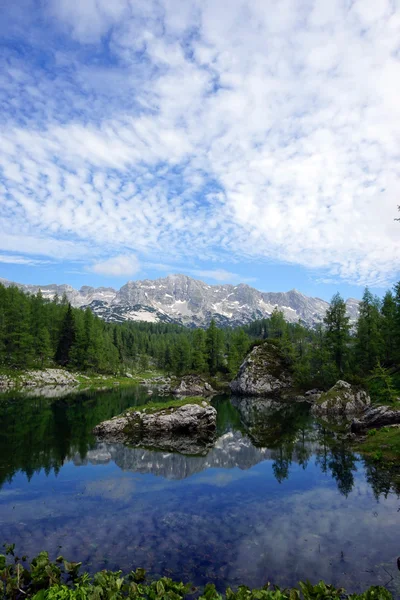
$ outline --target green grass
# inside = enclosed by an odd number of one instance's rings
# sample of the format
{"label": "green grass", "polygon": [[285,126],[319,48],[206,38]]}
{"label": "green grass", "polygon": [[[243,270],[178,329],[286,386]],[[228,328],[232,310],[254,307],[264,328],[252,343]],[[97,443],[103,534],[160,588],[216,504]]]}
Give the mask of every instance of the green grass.
{"label": "green grass", "polygon": [[384,427],[378,430],[374,429],[369,430],[365,439],[357,443],[355,447],[358,451],[372,457],[378,462],[381,460],[391,460],[398,461],[400,458],[400,427]]}
{"label": "green grass", "polygon": [[125,412],[145,412],[149,414],[153,414],[162,410],[171,411],[177,408],[179,408],[188,404],[195,404],[201,406],[204,401],[208,402],[204,397],[198,396],[188,396],[182,399],[177,399],[167,400],[164,402],[149,402],[143,405],[132,407]]}

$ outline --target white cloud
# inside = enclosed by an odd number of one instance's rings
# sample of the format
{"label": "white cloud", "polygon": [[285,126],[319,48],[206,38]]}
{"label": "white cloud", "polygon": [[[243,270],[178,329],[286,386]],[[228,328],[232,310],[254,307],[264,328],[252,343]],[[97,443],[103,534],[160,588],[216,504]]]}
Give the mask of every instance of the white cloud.
{"label": "white cloud", "polygon": [[0,263],[9,264],[28,265],[33,266],[38,265],[49,264],[51,261],[42,260],[15,255],[8,255],[0,254]]}
{"label": "white cloud", "polygon": [[135,275],[140,269],[140,265],[136,256],[132,255],[119,255],[101,262],[96,263],[91,266],[90,270],[98,274],[116,277],[129,277]]}
{"label": "white cloud", "polygon": [[208,270],[194,269],[189,269],[188,272],[196,276],[201,277],[209,278],[222,283],[229,282],[251,282],[256,280],[253,278],[244,277],[238,274],[227,271],[223,269]]}
{"label": "white cloud", "polygon": [[[0,81],[0,98],[8,108],[7,120],[1,121],[0,249],[48,255],[88,258],[103,254],[140,253],[148,261],[159,262],[253,260],[274,260],[321,270],[335,279],[370,285],[385,285],[399,273],[400,225],[394,222],[400,187],[398,152],[400,141],[400,6],[398,2],[357,0],[349,11],[345,0],[300,3],[296,0],[232,0],[227,11],[225,0],[188,0],[182,10],[182,2],[161,0],[76,1],[48,0],[44,16],[70,35],[74,44],[65,43],[55,51],[56,70],[48,72],[10,53]],[[236,275],[217,268],[207,270],[222,282]],[[34,47],[44,43],[31,26],[28,40]],[[96,53],[108,45],[109,57],[103,64]]]}

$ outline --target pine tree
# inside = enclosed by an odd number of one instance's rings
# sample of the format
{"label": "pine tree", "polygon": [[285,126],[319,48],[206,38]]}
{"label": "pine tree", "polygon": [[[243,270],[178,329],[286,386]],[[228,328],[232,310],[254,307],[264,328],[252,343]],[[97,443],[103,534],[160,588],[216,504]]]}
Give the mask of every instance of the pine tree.
{"label": "pine tree", "polygon": [[387,291],[383,299],[381,307],[381,312],[380,331],[382,339],[383,349],[383,359],[386,364],[392,364],[394,360],[396,345],[395,328],[396,330],[396,304],[393,295],[391,291]]}
{"label": "pine tree", "polygon": [[348,346],[350,338],[350,333],[349,318],[346,314],[346,304],[338,292],[333,297],[329,307],[324,318],[324,323],[326,327],[326,336],[327,346],[330,352],[330,355],[335,363],[340,375],[344,373],[346,367],[349,350]]}
{"label": "pine tree", "polygon": [[206,373],[208,368],[207,361],[206,334],[203,329],[197,329],[193,332],[192,363],[192,367],[196,373]]}
{"label": "pine tree", "polygon": [[276,339],[281,339],[284,335],[287,330],[287,324],[285,320],[283,312],[276,307],[275,307],[269,319],[269,337]]}
{"label": "pine tree", "polygon": [[215,321],[216,320],[212,319],[206,333],[206,342],[208,361],[209,370],[210,374],[214,376],[216,374],[222,363],[222,351],[223,347],[222,338],[222,333],[216,326]]}
{"label": "pine tree", "polygon": [[359,309],[359,316],[357,325],[356,342],[356,350],[357,364],[360,371],[365,374],[369,372],[377,363],[381,359],[383,350],[381,331],[381,325],[380,304],[379,299],[373,296],[367,287],[366,287]]}
{"label": "pine tree", "polygon": [[75,319],[72,310],[71,305],[68,303],[67,309],[62,326],[60,337],[55,357],[56,362],[61,365],[64,366],[68,365],[70,360],[70,353],[75,341],[76,337]]}

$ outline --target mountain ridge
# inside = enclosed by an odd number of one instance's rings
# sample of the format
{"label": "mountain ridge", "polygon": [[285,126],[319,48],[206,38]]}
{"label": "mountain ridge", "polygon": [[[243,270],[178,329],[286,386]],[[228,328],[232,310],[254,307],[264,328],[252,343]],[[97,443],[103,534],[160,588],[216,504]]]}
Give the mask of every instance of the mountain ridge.
{"label": "mountain ridge", "polygon": [[[282,311],[287,321],[292,322],[300,321],[307,325],[312,326],[322,321],[329,303],[319,298],[307,296],[295,289],[284,292],[262,292],[244,283],[212,285],[182,274],[173,274],[163,278],[127,281],[119,290],[103,286],[97,288],[85,285],[78,290],[67,284],[34,285],[17,283],[0,278],[0,283],[6,286],[15,285],[27,293],[36,293],[40,290],[45,298],[52,300],[56,294],[60,297],[65,293],[72,306],[80,308],[88,307],[98,316],[109,322],[139,321],[176,323],[191,327],[207,327],[213,317],[219,326],[234,326],[243,325],[260,318],[268,317],[276,307]],[[357,319],[359,301],[350,297],[346,302],[348,314],[352,322]]]}

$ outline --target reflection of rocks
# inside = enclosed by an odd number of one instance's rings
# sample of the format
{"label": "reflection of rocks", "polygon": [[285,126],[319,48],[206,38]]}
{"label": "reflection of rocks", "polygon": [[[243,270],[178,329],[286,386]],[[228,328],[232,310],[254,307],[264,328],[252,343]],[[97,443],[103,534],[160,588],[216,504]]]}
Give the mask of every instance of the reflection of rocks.
{"label": "reflection of rocks", "polygon": [[366,407],[370,405],[370,398],[365,390],[363,390],[344,381],[339,380],[328,392],[321,395],[312,408],[313,414],[317,416],[323,415],[342,416],[357,415],[364,411]]}
{"label": "reflection of rocks", "polygon": [[[260,447],[284,448],[291,460],[302,462],[302,455],[310,454],[318,445],[315,440],[316,434],[310,427],[309,409],[306,404],[287,402],[280,402],[273,399],[259,398],[243,398],[233,397],[232,402],[239,412],[242,422],[254,444]],[[297,456],[295,446],[300,436],[302,448]]]}
{"label": "reflection of rocks", "polygon": [[[218,438],[214,445],[205,456],[187,456],[178,453],[157,451],[139,447],[135,448],[129,447],[121,443],[113,443],[99,442],[94,449],[88,452],[84,461],[78,454],[73,457],[74,464],[79,465],[90,463],[94,465],[105,464],[112,461],[123,470],[141,473],[148,473],[174,480],[181,480],[211,468],[229,469],[234,468],[246,470],[265,460],[280,460],[280,449],[256,448],[249,437],[238,431],[231,431]],[[294,445],[291,459],[295,462],[302,462],[302,455],[304,449]],[[315,449],[316,444],[308,442],[307,447]]]}
{"label": "reflection of rocks", "polygon": [[372,428],[379,428],[385,426],[393,426],[400,425],[400,410],[396,410],[386,406],[374,406],[367,409],[359,420],[358,419],[354,419],[351,425],[351,431],[355,433],[359,433]]}
{"label": "reflection of rocks", "polygon": [[113,460],[122,470],[159,475],[169,479],[183,479],[210,468],[233,468],[248,469],[262,461],[274,458],[274,452],[267,449],[259,449],[254,447],[250,439],[238,432],[229,432],[220,437],[206,456],[185,456],[181,454],[163,452],[138,448],[131,448],[119,443],[111,444],[103,442],[98,443],[94,449],[87,453],[86,459],[82,462],[78,454],[73,459],[75,464],[101,464]]}
{"label": "reflection of rocks", "polygon": [[248,396],[277,395],[291,387],[293,382],[286,360],[279,347],[272,341],[267,341],[253,349],[242,364],[235,380],[231,382],[230,386],[233,393]]}
{"label": "reflection of rocks", "polygon": [[204,402],[205,406],[194,404],[187,404],[179,408],[169,407],[152,412],[146,413],[146,407],[142,411],[128,412],[122,415],[101,423],[94,428],[93,432],[97,437],[106,441],[126,442],[135,446],[152,447],[163,450],[180,452],[187,454],[201,454],[207,451],[212,444],[215,437],[217,412],[213,407]]}

